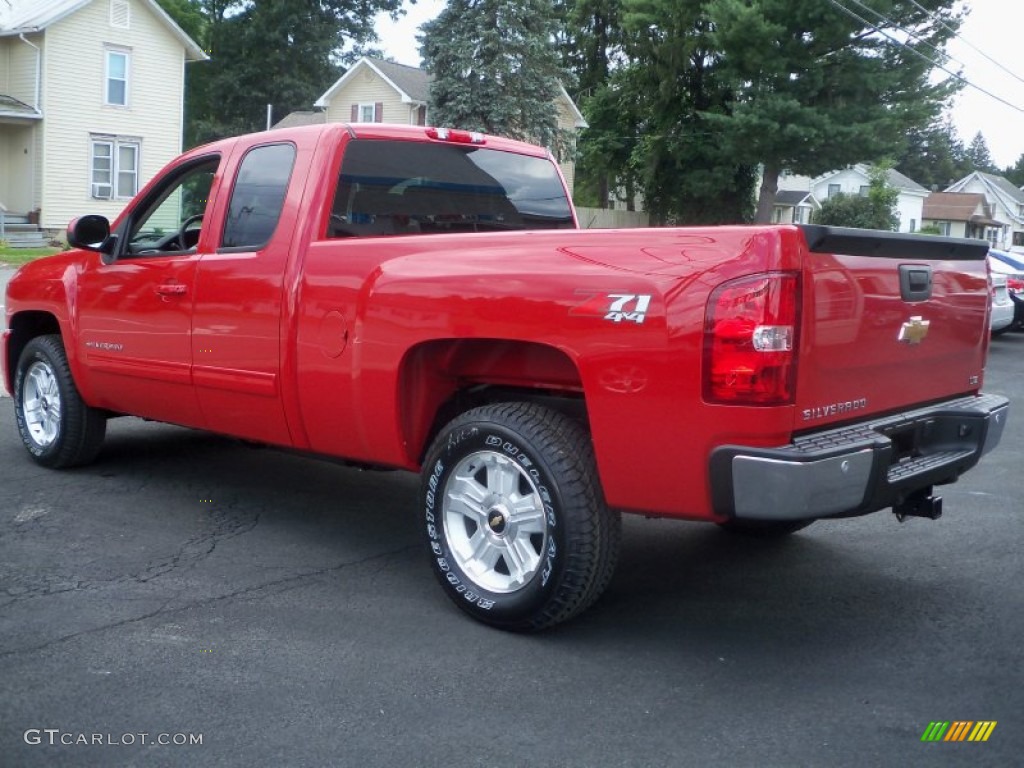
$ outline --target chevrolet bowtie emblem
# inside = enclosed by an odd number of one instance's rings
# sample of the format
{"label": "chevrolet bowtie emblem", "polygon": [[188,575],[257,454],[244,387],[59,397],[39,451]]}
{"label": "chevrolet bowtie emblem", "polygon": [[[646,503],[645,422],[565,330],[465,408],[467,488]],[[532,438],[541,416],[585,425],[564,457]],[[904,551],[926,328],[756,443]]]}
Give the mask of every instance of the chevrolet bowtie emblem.
{"label": "chevrolet bowtie emblem", "polygon": [[920,316],[913,316],[906,322],[902,324],[898,337],[898,341],[913,345],[920,344],[928,334],[930,321],[925,320]]}

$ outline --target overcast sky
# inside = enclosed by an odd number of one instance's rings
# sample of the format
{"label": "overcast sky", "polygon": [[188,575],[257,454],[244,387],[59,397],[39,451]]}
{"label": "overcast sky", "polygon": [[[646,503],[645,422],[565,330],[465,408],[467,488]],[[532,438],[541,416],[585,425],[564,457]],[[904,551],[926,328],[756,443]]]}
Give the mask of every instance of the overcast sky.
{"label": "overcast sky", "polygon": [[[979,130],[984,134],[995,163],[1001,168],[1014,164],[1024,151],[1024,57],[1020,54],[1024,39],[1024,3],[1020,0],[966,0],[971,12],[960,32],[961,40],[953,40],[948,49],[954,60],[947,67],[954,72],[963,71],[963,76],[972,83],[1011,103],[1016,108],[1002,104],[995,99],[972,88],[966,88],[955,98],[953,119],[962,140],[968,144]],[[383,16],[378,19],[377,29],[384,52],[398,62],[415,66],[420,64],[418,45],[415,37],[421,24],[434,18],[445,6],[445,0],[418,0],[415,6],[406,3],[407,15],[396,24]],[[1010,72],[1006,72],[970,46],[981,51]]]}

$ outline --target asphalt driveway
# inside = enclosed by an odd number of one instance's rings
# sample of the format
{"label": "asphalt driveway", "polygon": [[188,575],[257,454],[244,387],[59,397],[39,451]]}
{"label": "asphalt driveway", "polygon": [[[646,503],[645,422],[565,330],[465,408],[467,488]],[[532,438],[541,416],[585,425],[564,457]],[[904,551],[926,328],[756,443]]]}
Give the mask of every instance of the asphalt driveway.
{"label": "asphalt driveway", "polygon": [[[1018,405],[999,450],[959,483],[944,489],[945,517],[898,524],[888,512],[855,520],[818,523],[787,541],[769,545],[740,541],[708,526],[628,518],[622,563],[606,596],[582,618],[541,636],[514,636],[474,624],[449,603],[433,581],[413,517],[416,478],[402,473],[361,472],[170,426],[125,419],[113,421],[101,460],[86,469],[52,473],[30,463],[17,441],[10,398],[0,402],[0,763],[6,766],[687,766],[1018,765],[1024,744],[1021,462],[1024,440],[1024,333],[995,340],[986,389],[1012,396]],[[932,721],[997,721],[985,743],[921,742]]]}

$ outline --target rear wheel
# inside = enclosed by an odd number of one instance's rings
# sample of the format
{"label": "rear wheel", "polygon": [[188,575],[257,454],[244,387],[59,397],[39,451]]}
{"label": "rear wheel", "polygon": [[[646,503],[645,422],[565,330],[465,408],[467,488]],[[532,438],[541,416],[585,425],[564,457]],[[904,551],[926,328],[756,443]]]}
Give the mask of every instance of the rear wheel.
{"label": "rear wheel", "polygon": [[73,380],[60,335],[48,335],[34,338],[27,344],[20,357],[15,372],[13,393],[18,430],[24,445],[36,463],[53,468],[63,468],[88,463],[94,459],[100,448],[105,435],[106,419],[102,413],[84,403]]}
{"label": "rear wheel", "polygon": [[592,604],[607,586],[617,561],[621,535],[620,515],[607,507],[600,488],[589,435],[579,424],[555,411],[529,403],[503,403],[472,409],[448,424],[433,443],[424,464],[421,494],[424,526],[434,571],[446,593],[460,608],[482,622],[507,630],[538,631],[573,617]]}
{"label": "rear wheel", "polygon": [[768,539],[779,538],[789,535],[810,526],[814,521],[810,520],[785,521],[763,520],[740,520],[734,519],[719,524],[720,528],[729,532],[752,538]]}

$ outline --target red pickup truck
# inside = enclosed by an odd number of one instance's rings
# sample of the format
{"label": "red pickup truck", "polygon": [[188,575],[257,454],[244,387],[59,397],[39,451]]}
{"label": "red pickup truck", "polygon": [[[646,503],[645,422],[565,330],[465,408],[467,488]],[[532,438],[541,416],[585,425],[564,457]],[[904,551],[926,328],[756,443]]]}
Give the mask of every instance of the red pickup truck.
{"label": "red pickup truck", "polygon": [[35,462],[65,468],[95,459],[110,416],[131,414],[372,466],[418,471],[422,477],[419,515],[433,570],[453,602],[481,621],[512,630],[536,630],[566,620],[595,601],[612,576],[620,543],[621,511],[708,521],[735,531],[767,536],[791,533],[818,518],[860,515],[891,507],[898,516],[938,517],[942,506],[932,487],[954,481],[998,443],[1009,411],[1005,398],[981,394],[988,335],[987,243],[809,226],[776,226],[580,231],[558,168],[547,151],[519,142],[446,129],[339,124],[246,135],[193,149],[159,172],[111,226],[102,216],[83,216],[68,227],[72,251],[26,265],[9,281],[2,358],[22,441]]}

